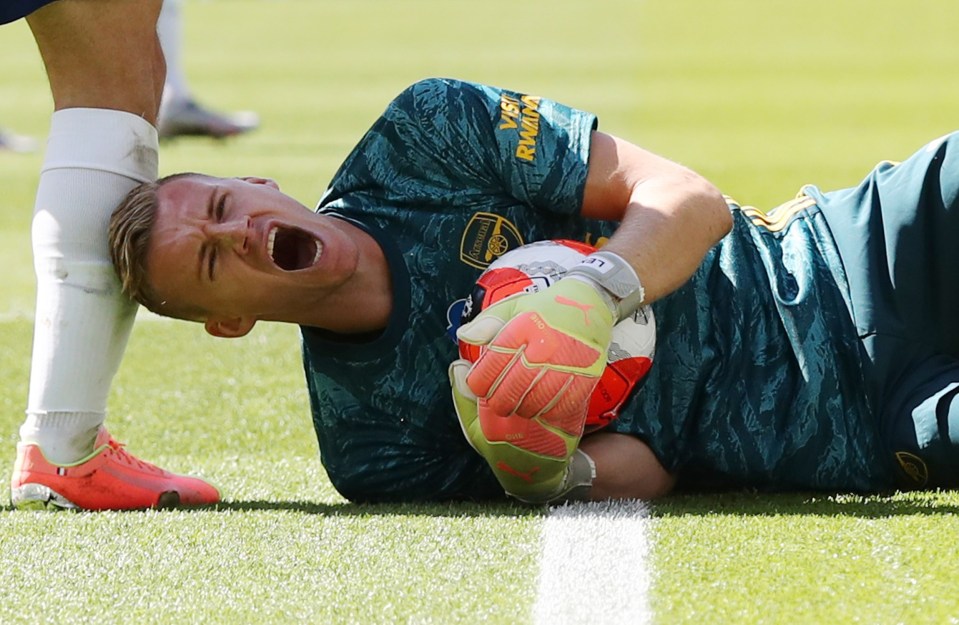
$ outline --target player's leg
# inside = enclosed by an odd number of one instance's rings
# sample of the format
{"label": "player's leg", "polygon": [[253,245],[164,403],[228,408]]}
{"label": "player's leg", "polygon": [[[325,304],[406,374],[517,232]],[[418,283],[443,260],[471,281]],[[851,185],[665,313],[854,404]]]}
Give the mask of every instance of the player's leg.
{"label": "player's leg", "polygon": [[589,494],[590,499],[595,500],[636,498],[637,499],[651,499],[668,494],[676,484],[676,478],[666,470],[646,444],[638,438],[631,435],[607,432],[597,432],[583,438],[579,448],[590,457],[595,465],[595,474]]}
{"label": "player's leg", "polygon": [[182,12],[181,0],[163,0],[163,7],[159,17],[157,28],[167,65],[167,76],[160,111],[158,126],[160,138],[170,138],[181,135],[192,135],[219,138],[243,133],[255,129],[259,124],[258,116],[250,111],[231,113],[220,113],[207,109],[199,104],[191,91],[183,65]]}
{"label": "player's leg", "polygon": [[[845,272],[842,281],[848,285],[850,311],[863,345],[864,387],[872,405],[884,405],[892,381],[903,370],[904,350],[912,351],[924,345],[939,353],[959,357],[959,289],[953,288],[959,271],[959,154],[959,132],[932,141],[900,163],[882,162],[857,187],[820,194],[815,188],[806,188],[820,206],[842,260],[832,264]],[[893,349],[883,348],[893,337],[906,340]]]}
{"label": "player's leg", "polygon": [[[88,508],[127,508],[181,500],[185,503],[206,503],[217,500],[216,490],[199,480],[179,477],[135,461],[102,428],[109,388],[122,356],[136,310],[120,293],[106,247],[109,215],[125,194],[137,183],[157,178],[157,136],[154,128],[164,76],[164,64],[155,29],[160,0],[57,0],[27,17],[45,65],[55,105],[44,163],[39,182],[32,231],[37,287],[37,309],[28,406],[12,482],[13,502],[24,507],[50,504]],[[120,475],[130,475],[136,489],[124,483],[103,483]]]}
{"label": "player's leg", "polygon": [[0,151],[6,151],[22,153],[31,152],[35,150],[37,146],[36,142],[33,138],[26,136],[17,134],[4,128],[0,128]]}
{"label": "player's leg", "polygon": [[849,285],[854,320],[862,335],[873,333],[907,337],[936,346],[943,352],[959,356],[959,289],[954,288],[959,269],[959,149],[959,133],[954,133],[931,142],[899,163],[883,162],[858,187],[825,194],[820,203],[842,257]]}
{"label": "player's leg", "polygon": [[[897,486],[903,488],[959,488],[959,360],[941,355],[932,355],[921,359],[910,359],[906,369],[896,376],[882,406],[881,415],[884,439],[889,453],[888,464],[896,478]],[[907,348],[898,351],[909,353]]]}

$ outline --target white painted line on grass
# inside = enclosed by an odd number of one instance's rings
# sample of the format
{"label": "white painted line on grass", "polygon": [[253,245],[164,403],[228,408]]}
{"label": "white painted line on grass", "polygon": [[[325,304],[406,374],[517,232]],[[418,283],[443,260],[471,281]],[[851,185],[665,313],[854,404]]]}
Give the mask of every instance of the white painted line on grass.
{"label": "white painted line on grass", "polygon": [[647,504],[639,501],[575,503],[552,508],[544,524],[537,598],[533,611],[534,625],[596,624],[609,625],[640,625],[652,622],[648,596],[651,580],[648,564],[649,546]]}

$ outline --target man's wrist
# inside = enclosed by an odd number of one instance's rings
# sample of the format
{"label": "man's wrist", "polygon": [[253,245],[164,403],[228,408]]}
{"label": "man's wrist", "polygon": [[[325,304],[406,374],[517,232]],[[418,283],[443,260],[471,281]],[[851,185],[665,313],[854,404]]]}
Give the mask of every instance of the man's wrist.
{"label": "man's wrist", "polygon": [[610,251],[600,250],[589,255],[578,264],[569,269],[565,277],[583,280],[593,285],[610,306],[616,321],[623,319],[631,315],[642,305],[645,299],[645,291],[633,267],[619,255]]}

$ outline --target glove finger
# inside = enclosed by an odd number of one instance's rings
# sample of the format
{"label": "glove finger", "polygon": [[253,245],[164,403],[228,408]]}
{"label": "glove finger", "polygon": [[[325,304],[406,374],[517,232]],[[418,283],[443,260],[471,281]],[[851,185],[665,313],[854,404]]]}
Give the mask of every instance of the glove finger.
{"label": "glove finger", "polygon": [[509,350],[505,351],[484,349],[469,372],[467,383],[477,397],[487,397],[496,392],[507,372],[517,363],[522,363],[522,350]]}
{"label": "glove finger", "polygon": [[[483,442],[480,428],[476,427],[478,418],[478,407],[475,399],[465,382],[465,377],[471,364],[463,360],[453,361],[448,370],[455,412],[460,426],[465,438],[476,451],[482,454]],[[462,392],[465,387],[466,393]]]}
{"label": "glove finger", "polygon": [[478,406],[479,414],[479,421],[484,437],[491,443],[505,443],[526,451],[555,458],[565,458],[568,454],[567,442],[560,436],[544,427],[540,422],[516,416],[502,416],[491,409],[485,400],[481,399]]}
{"label": "glove finger", "polygon": [[567,390],[557,403],[541,414],[537,419],[570,435],[579,437],[583,434],[588,413],[590,393],[584,391],[592,388],[593,384],[578,385],[582,381],[576,380]]}
{"label": "glove finger", "polygon": [[531,418],[546,414],[558,403],[562,402],[567,391],[574,382],[575,376],[567,372],[551,370],[547,367],[542,367],[536,379],[531,382],[527,391],[515,411],[519,414]]}
{"label": "glove finger", "polygon": [[471,322],[461,326],[456,330],[457,339],[462,342],[472,345],[481,346],[488,344],[493,340],[506,324],[505,320],[493,314],[493,307],[481,314]]}
{"label": "glove finger", "polygon": [[523,399],[544,373],[544,367],[540,366],[532,367],[528,366],[522,357],[522,350],[514,353],[504,353],[487,350],[474,366],[467,381],[478,397],[485,398],[492,410],[501,415],[511,415],[516,414],[528,418],[534,416],[536,412],[524,413],[517,413],[517,409],[521,404]]}
{"label": "glove finger", "polygon": [[448,373],[453,391],[460,394],[464,399],[475,402],[477,398],[467,382],[467,378],[473,365],[468,361],[463,359],[459,359],[452,362],[448,369]]}
{"label": "glove finger", "polygon": [[592,392],[598,382],[598,378],[570,374],[567,372],[544,369],[544,374],[537,379],[516,410],[517,414],[531,418],[536,418],[573,436],[582,436]]}

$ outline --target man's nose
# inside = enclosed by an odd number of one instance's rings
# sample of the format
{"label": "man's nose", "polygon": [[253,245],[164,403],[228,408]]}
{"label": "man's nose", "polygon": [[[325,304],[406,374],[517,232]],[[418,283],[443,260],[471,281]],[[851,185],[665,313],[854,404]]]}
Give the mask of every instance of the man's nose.
{"label": "man's nose", "polygon": [[250,224],[248,219],[233,219],[211,224],[207,224],[204,228],[206,236],[216,243],[221,246],[228,246],[241,254],[248,251],[250,243]]}

